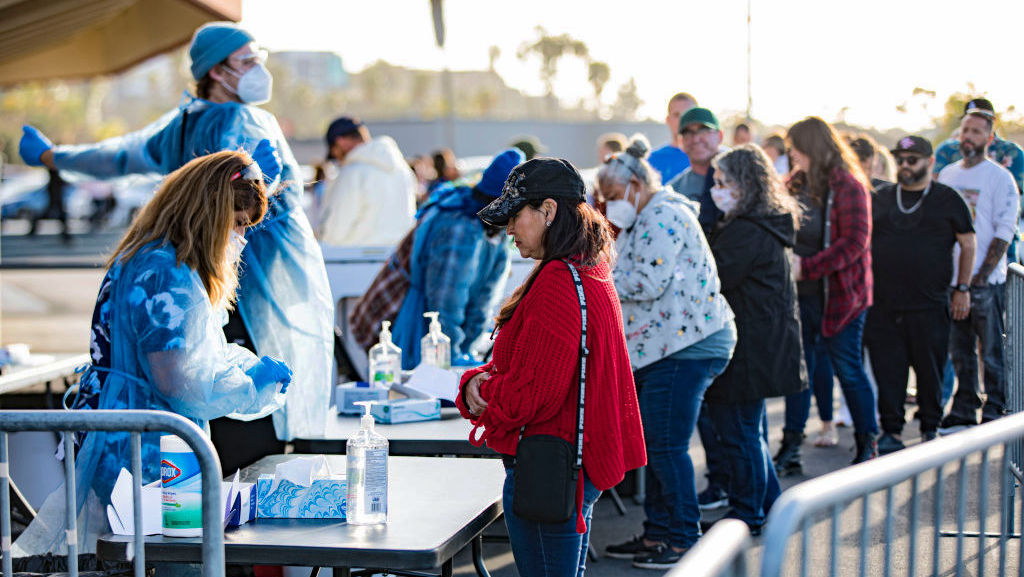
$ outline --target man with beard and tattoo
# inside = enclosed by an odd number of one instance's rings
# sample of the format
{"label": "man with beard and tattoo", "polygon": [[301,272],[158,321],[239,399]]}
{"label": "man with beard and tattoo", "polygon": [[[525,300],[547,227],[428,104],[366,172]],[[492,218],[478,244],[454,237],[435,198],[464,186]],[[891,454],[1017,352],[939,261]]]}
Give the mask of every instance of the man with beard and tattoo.
{"label": "man with beard and tattoo", "polygon": [[[972,109],[962,118],[960,131],[961,160],[944,168],[939,174],[938,181],[959,191],[972,211],[976,236],[976,252],[970,285],[970,310],[967,318],[953,321],[950,339],[950,352],[958,382],[952,407],[942,422],[943,432],[977,424],[977,409],[982,408],[982,422],[990,421],[1005,415],[1006,390],[1005,357],[1003,349],[1005,298],[1007,267],[1006,251],[1015,234],[1020,199],[1013,177],[1005,168],[987,157],[986,152],[994,137],[992,113],[981,109]],[[978,364],[978,341],[981,345],[981,361],[984,367],[984,403],[979,393]],[[964,289],[958,276],[956,289]]]}
{"label": "man with beard and tattoo", "polygon": [[[879,186],[872,200],[872,266],[874,277],[874,305],[869,309],[864,336],[878,385],[878,407],[883,433],[877,443],[879,454],[886,454],[904,448],[902,436],[909,367],[913,366],[917,381],[918,415],[923,442],[933,439],[942,416],[940,386],[949,344],[951,318],[960,322],[968,317],[971,303],[968,288],[975,252],[975,236],[970,209],[955,189],[931,180],[932,148],[928,140],[918,136],[908,136],[899,140],[892,152],[896,162],[898,182]],[[947,286],[953,276],[952,252],[955,244],[960,248],[957,286],[950,296]]]}

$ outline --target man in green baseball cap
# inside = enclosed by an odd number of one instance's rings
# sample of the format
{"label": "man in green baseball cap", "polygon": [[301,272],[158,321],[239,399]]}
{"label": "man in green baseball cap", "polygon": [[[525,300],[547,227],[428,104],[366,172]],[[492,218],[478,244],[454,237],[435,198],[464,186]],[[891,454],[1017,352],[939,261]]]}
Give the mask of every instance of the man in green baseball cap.
{"label": "man in green baseball cap", "polygon": [[712,111],[702,107],[692,107],[680,117],[679,128],[683,150],[689,158],[690,166],[679,175],[668,183],[676,192],[701,203],[699,220],[706,232],[723,215],[710,200],[710,191],[713,181],[712,159],[720,152],[723,136],[718,119]]}

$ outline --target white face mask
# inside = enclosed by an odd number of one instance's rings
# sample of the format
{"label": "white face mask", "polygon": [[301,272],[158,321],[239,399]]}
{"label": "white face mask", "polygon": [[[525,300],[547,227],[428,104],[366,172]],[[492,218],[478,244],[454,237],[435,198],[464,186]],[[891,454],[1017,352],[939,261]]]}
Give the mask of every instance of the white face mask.
{"label": "white face mask", "polygon": [[727,214],[734,209],[737,203],[737,199],[734,197],[733,192],[730,188],[718,187],[712,187],[710,190],[711,197],[714,203],[722,212]]}
{"label": "white face mask", "polygon": [[221,84],[229,91],[237,95],[242,102],[255,105],[264,103],[270,100],[273,80],[271,74],[262,63],[255,65],[240,75],[230,68],[224,67],[227,71],[238,79],[237,91],[221,80]]}
{"label": "white face mask", "polygon": [[634,203],[630,203],[627,199],[631,188],[631,183],[627,185],[623,198],[606,202],[606,216],[609,222],[623,230],[628,230],[634,223],[637,217],[637,206],[639,195],[634,198]]}
{"label": "white face mask", "polygon": [[231,230],[229,238],[229,243],[227,247],[227,257],[229,262],[234,263],[238,261],[244,248],[247,244],[247,242],[243,235],[241,235],[234,230]]}

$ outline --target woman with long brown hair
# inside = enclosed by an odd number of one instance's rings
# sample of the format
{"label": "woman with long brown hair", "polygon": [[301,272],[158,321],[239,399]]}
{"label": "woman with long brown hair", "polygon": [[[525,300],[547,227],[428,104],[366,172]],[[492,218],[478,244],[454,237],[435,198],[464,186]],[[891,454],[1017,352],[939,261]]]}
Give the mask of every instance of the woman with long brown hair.
{"label": "woman with long brown hair", "polygon": [[[788,184],[801,206],[801,220],[794,251],[804,353],[808,372],[813,375],[817,364],[829,361],[840,383],[854,422],[856,453],[853,463],[858,463],[876,456],[875,440],[878,430],[875,408],[875,396],[863,367],[862,338],[866,312],[872,303],[873,282],[870,250],[871,228],[871,185],[852,149],[830,124],[817,117],[809,117],[791,126],[787,135],[794,172]],[[783,443],[774,460],[780,474],[794,474],[803,471],[800,453],[804,427],[808,417],[812,393],[810,389],[787,396]]]}
{"label": "woman with long brown hair", "polygon": [[[626,471],[645,464],[644,441],[618,299],[610,270],[612,243],[607,221],[585,202],[584,182],[575,167],[563,159],[535,158],[512,169],[501,196],[478,214],[484,222],[505,227],[522,256],[539,261],[529,276],[504,305],[497,316],[493,362],[464,373],[458,405],[463,416],[475,424],[470,442],[483,442],[502,455],[506,468],[503,503],[509,535],[519,574],[535,576],[583,576],[587,554],[592,507],[601,492],[618,484]],[[521,436],[552,435],[574,444],[577,437],[577,409],[581,354],[585,355],[585,402],[582,444],[582,469],[576,490],[576,515],[562,523],[539,522],[518,516],[513,501],[517,447]],[[586,322],[586,346],[581,351],[582,319]],[[581,315],[580,295],[585,296],[586,316]]]}
{"label": "woman with long brown hair", "polygon": [[[108,262],[108,270],[101,284],[91,326],[92,363],[83,376],[71,409],[151,409],[175,412],[203,425],[211,419],[228,415],[245,420],[262,417],[281,407],[291,372],[283,362],[268,357],[258,358],[246,349],[226,342],[221,328],[236,295],[238,263],[245,229],[260,222],[267,210],[267,192],[259,166],[244,152],[221,152],[193,160],[169,175],[135,220]],[[88,489],[79,493],[79,511],[88,500],[105,505],[119,470],[128,465],[130,434],[91,432],[86,435],[76,458],[77,485]],[[44,553],[60,545],[61,538],[45,528],[65,525],[42,520],[49,514],[63,515],[63,496],[52,503],[46,501],[38,519],[18,542],[22,553]],[[160,478],[159,434],[142,434],[143,483]],[[80,514],[81,551],[94,550],[96,532],[106,529],[105,515]]]}

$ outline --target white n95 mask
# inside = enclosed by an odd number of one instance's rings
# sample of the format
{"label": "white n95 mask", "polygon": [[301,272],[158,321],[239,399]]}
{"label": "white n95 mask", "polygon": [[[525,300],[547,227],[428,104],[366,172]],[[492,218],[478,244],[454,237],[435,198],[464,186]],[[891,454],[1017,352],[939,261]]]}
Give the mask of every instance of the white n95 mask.
{"label": "white n95 mask", "polygon": [[221,84],[227,89],[238,96],[243,103],[255,105],[264,103],[270,100],[273,80],[271,74],[262,63],[257,63],[241,75],[229,68],[225,69],[238,79],[237,91],[222,81]]}
{"label": "white n95 mask", "polygon": [[730,188],[718,187],[712,187],[710,190],[710,194],[713,202],[722,212],[727,214],[734,209],[738,202]]}
{"label": "white n95 mask", "polygon": [[229,238],[229,242],[227,248],[227,258],[230,263],[236,263],[239,259],[244,248],[247,244],[247,240],[241,235],[234,230],[231,230]]}
{"label": "white n95 mask", "polygon": [[634,200],[633,204],[627,200],[631,186],[631,184],[627,185],[622,199],[613,200],[606,203],[606,217],[610,223],[623,230],[629,229],[634,223],[637,217],[636,203],[638,203],[639,194]]}

